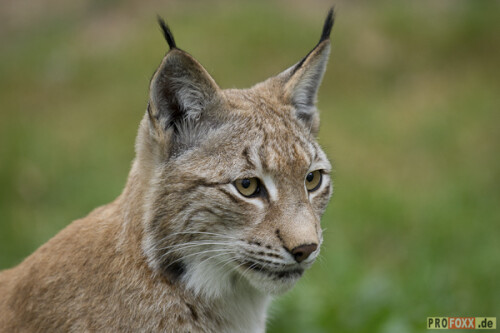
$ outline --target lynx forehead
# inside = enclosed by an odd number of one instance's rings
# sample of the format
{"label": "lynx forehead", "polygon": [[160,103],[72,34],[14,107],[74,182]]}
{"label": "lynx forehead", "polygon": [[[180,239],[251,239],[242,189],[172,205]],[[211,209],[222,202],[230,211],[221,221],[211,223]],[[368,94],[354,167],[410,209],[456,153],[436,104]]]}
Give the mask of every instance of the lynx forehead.
{"label": "lynx forehead", "polygon": [[178,48],[171,31],[163,20],[158,20],[170,48],[152,78],[147,109],[141,122],[136,142],[136,156],[124,191],[115,202],[97,209],[85,218],[74,222],[17,267],[0,275],[0,331],[36,330],[47,331],[90,331],[109,330],[183,332],[264,332],[266,311],[271,295],[280,294],[291,288],[318,256],[323,237],[320,220],[332,193],[329,161],[315,139],[319,130],[319,113],[315,106],[318,89],[326,67],[330,49],[329,37],[333,22],[333,10],[329,11],[318,43],[301,61],[279,74],[249,88],[223,90],[193,56]]}

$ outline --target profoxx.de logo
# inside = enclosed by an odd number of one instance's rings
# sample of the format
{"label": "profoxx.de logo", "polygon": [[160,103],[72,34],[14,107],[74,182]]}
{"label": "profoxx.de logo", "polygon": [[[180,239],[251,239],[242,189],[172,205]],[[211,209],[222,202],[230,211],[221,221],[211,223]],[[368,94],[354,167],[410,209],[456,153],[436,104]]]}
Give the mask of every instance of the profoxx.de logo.
{"label": "profoxx.de logo", "polygon": [[427,329],[496,329],[496,317],[427,317]]}

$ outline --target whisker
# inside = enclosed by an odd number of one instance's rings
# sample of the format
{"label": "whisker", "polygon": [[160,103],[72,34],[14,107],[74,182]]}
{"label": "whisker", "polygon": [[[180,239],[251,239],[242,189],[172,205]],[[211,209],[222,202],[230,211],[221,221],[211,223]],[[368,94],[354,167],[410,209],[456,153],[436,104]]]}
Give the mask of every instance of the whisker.
{"label": "whisker", "polygon": [[[157,243],[157,245],[153,247],[154,252],[155,251],[159,251],[164,250],[168,248],[168,246],[166,247],[158,248],[162,243],[163,242],[170,237],[175,235],[188,234],[192,234],[193,232],[176,232],[176,233],[168,235],[155,243]],[[239,240],[238,238],[209,232],[204,232],[198,231],[200,232],[195,232],[196,233],[210,235],[215,235],[224,238],[224,239],[220,241],[229,240]],[[191,242],[183,243],[184,244],[197,242],[214,241],[219,241],[216,239],[204,239],[202,240],[196,240]]]}
{"label": "whisker", "polygon": [[229,267],[224,274],[224,278],[229,274],[232,272],[236,271],[236,269],[244,265],[241,264],[234,260],[239,258],[239,256],[237,255],[227,259],[226,262],[221,268],[221,271],[227,264],[232,263],[236,263],[236,266],[234,267]]}
{"label": "whisker", "polygon": [[250,272],[250,270],[255,268],[257,264],[255,263],[252,264],[245,269],[241,274],[238,280],[238,284],[240,280],[241,282],[241,278],[246,275],[249,270]]}
{"label": "whisker", "polygon": [[[152,248],[156,251],[166,249],[164,248],[157,249],[159,245],[160,247],[162,243],[169,238],[173,236],[187,234],[199,234],[217,236],[221,238],[223,238],[223,240],[235,240],[239,241],[240,239],[239,238],[221,234],[209,232],[189,231],[185,231],[181,232],[177,232],[172,234],[170,234],[157,241],[157,245]],[[206,239],[202,240],[198,240],[201,241],[218,240],[216,239]]]}
{"label": "whisker", "polygon": [[168,245],[161,248],[155,249],[159,251],[171,248],[184,246],[185,245],[221,245],[232,244],[229,242],[223,242],[205,241],[194,241],[190,242],[180,243]]}
{"label": "whisker", "polygon": [[226,249],[211,249],[213,250],[209,250],[201,251],[189,254],[181,257],[168,264],[165,268],[167,268],[173,264],[180,261],[192,256],[199,255],[210,252],[220,252],[224,251],[225,252],[224,254],[228,253],[228,250]]}
{"label": "whisker", "polygon": [[[239,256],[237,255],[236,256],[230,257],[226,262],[221,268],[221,269],[225,267],[228,263],[233,263],[234,261],[232,260],[239,258]],[[229,269],[228,271],[230,272],[233,271]],[[238,254],[239,253],[235,252],[233,253]]]}
{"label": "whisker", "polygon": [[162,248],[156,249],[157,251],[161,251],[169,249],[169,251],[172,250],[179,250],[183,249],[197,246],[210,245],[228,245],[232,243],[228,242],[214,242],[202,241],[199,241],[195,242],[191,242],[175,244],[170,245]]}
{"label": "whisker", "polygon": [[[181,254],[179,259],[188,258],[195,255],[199,255],[203,253],[213,252],[228,251],[225,249],[212,249],[208,250],[205,250],[192,253],[191,253],[184,255]],[[176,251],[169,251],[161,256],[159,260],[161,260],[167,256],[167,255],[171,254]]]}
{"label": "whisker", "polygon": [[196,264],[199,265],[200,265],[207,261],[216,257],[217,257],[228,254],[229,253],[236,253],[232,251],[228,251],[224,249],[224,253],[219,254],[206,258],[200,262]]}
{"label": "whisker", "polygon": [[[182,251],[186,249],[200,246],[211,245],[227,245],[230,243],[200,243],[196,244],[188,243],[187,245],[185,244],[177,244],[181,246],[178,246],[174,247],[162,254],[159,259],[161,260],[162,259],[166,256],[178,251]],[[204,251],[201,251],[197,253],[200,253]]]}
{"label": "whisker", "polygon": [[262,262],[260,258],[250,255],[246,255],[246,257],[250,258],[254,262],[258,263],[263,266],[265,265],[269,265],[273,264],[277,267],[282,268],[286,267],[287,265],[283,263],[281,263],[283,262],[268,260],[272,262],[268,263]]}
{"label": "whisker", "polygon": [[227,235],[216,233],[211,232],[193,231],[185,231],[181,232],[177,232],[167,235],[167,237],[172,236],[187,234],[199,234],[216,236],[228,239],[232,239],[239,240],[239,238]]}
{"label": "whisker", "polygon": [[325,264],[325,260],[326,260],[324,256],[320,254],[319,254],[316,259],[317,259],[320,264],[321,265]]}

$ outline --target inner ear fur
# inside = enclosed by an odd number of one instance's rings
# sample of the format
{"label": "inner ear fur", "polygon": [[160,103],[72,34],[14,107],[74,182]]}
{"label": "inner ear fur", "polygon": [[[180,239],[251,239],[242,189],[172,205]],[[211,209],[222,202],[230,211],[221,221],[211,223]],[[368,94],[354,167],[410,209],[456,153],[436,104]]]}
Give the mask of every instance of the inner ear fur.
{"label": "inner ear fur", "polygon": [[148,107],[148,112],[151,120],[156,130],[161,131],[167,131],[171,128],[174,132],[186,121],[196,121],[207,107],[218,99],[220,90],[213,78],[207,72],[199,62],[186,52],[176,48],[173,48],[167,53],[158,69],[155,73],[151,81],[150,88],[150,99]]}
{"label": "inner ear fur", "polygon": [[311,132],[316,133],[319,129],[319,116],[316,108],[317,94],[325,72],[330,52],[330,40],[325,40],[319,44],[300,62],[291,68],[287,74],[284,86],[284,97],[287,102],[292,104],[295,108],[296,116],[300,121],[304,122],[307,127],[311,128]]}
{"label": "inner ear fur", "polygon": [[315,105],[317,101],[317,94],[325,72],[330,52],[330,37],[331,31],[334,21],[333,7],[328,13],[324,23],[322,33],[318,44],[300,61],[296,64],[275,77],[272,81],[277,82],[282,86],[284,102],[293,105],[295,110],[295,115],[312,133],[316,135],[319,129],[319,115]]}

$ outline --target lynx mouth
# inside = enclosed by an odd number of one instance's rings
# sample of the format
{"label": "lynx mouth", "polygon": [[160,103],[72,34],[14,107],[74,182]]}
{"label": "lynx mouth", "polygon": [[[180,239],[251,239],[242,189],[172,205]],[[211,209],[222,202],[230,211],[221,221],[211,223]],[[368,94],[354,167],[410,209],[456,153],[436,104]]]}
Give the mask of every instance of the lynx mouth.
{"label": "lynx mouth", "polygon": [[302,276],[304,272],[303,268],[286,269],[280,270],[272,270],[256,262],[246,260],[239,263],[246,268],[253,271],[266,275],[276,280],[287,279],[296,279]]}

